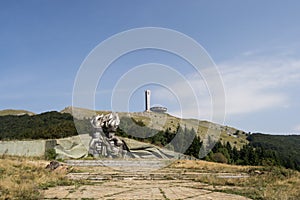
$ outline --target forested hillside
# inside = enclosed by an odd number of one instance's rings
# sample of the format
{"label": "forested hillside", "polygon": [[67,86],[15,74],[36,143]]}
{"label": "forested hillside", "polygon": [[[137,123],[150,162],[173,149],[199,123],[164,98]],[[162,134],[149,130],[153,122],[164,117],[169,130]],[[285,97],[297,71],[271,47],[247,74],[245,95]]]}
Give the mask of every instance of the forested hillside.
{"label": "forested hillside", "polygon": [[74,125],[73,118],[70,114],[64,114],[54,111],[48,112],[37,115],[30,116],[26,114],[20,116],[10,115],[0,116],[0,140],[10,140],[15,139],[19,140],[24,139],[50,139],[67,137],[76,135],[77,133]]}
{"label": "forested hillside", "polygon": [[257,149],[262,149],[271,151],[275,152],[276,156],[278,157],[277,159],[277,163],[275,164],[286,166],[284,167],[300,170],[300,135],[270,135],[258,133],[254,133],[256,134],[252,134],[247,138],[249,141],[251,146]]}

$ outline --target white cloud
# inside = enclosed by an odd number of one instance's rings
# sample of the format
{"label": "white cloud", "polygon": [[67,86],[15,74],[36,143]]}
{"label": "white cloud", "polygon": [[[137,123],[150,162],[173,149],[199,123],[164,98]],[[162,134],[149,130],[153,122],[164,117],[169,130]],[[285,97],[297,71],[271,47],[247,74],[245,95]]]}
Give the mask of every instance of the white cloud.
{"label": "white cloud", "polygon": [[294,125],[293,131],[295,131],[299,133],[300,131],[300,124],[299,124],[295,126]]}
{"label": "white cloud", "polygon": [[[280,60],[258,59],[260,60],[242,61],[226,62],[218,64],[219,71],[223,80],[226,98],[226,113],[227,117],[231,115],[245,114],[281,107],[286,107],[289,105],[290,95],[293,91],[289,87],[300,83],[300,61],[296,60]],[[199,107],[200,118],[205,119],[211,119],[212,113],[212,107],[211,98],[205,84],[204,80],[197,74],[190,74],[187,79],[190,83],[196,94]],[[184,115],[183,117],[195,117],[196,111],[194,99],[190,97],[190,93],[182,88],[183,83],[177,82],[172,85],[173,91],[179,91],[176,95],[181,97],[181,104],[185,106]],[[182,116],[182,110],[171,110],[171,113],[178,116]],[[164,98],[162,94],[160,98]]]}
{"label": "white cloud", "polygon": [[292,92],[287,89],[288,86],[299,82],[300,74],[300,61],[279,61],[259,60],[255,61],[234,63],[224,63],[219,66],[223,78],[227,99],[226,109],[228,114],[232,114],[249,113],[275,107],[287,107],[289,100],[289,93]]}

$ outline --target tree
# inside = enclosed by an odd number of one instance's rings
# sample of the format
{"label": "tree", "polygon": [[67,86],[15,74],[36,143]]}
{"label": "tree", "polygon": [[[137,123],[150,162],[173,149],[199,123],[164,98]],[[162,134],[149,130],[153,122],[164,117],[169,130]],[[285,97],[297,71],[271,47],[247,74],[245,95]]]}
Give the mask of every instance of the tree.
{"label": "tree", "polygon": [[235,146],[234,146],[232,150],[231,156],[232,162],[233,163],[235,164],[235,162],[236,164],[239,158],[239,152]]}
{"label": "tree", "polygon": [[188,155],[192,156],[199,159],[200,158],[199,156],[200,150],[202,146],[203,143],[202,142],[199,136],[196,136],[193,141],[189,148],[187,150],[185,154]]}

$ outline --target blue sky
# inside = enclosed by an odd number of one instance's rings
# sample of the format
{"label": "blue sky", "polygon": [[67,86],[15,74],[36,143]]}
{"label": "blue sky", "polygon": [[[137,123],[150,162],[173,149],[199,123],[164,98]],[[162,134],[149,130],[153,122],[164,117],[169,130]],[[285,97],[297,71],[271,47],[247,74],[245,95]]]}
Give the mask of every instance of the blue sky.
{"label": "blue sky", "polygon": [[[226,97],[226,113],[225,124],[253,132],[259,131],[269,133],[295,133],[300,132],[300,50],[300,25],[300,2],[296,0],[281,1],[271,0],[235,1],[231,0],[225,1],[103,1],[53,0],[37,0],[33,1],[1,0],[0,8],[0,109],[27,109],[38,113],[50,110],[60,110],[72,104],[72,93],[75,77],[80,66],[88,54],[101,42],[113,35],[133,28],[146,27],[162,27],[172,29],[183,33],[191,37],[204,47],[216,64],[223,80]],[[134,66],[152,62],[167,64],[174,67],[187,77],[196,87],[203,88],[203,80],[195,75],[184,61],[168,53],[151,50],[139,52],[134,52],[125,56],[114,62],[99,84],[96,99],[96,108],[102,110],[109,110],[111,105],[111,92],[120,77]],[[146,85],[135,90],[129,100],[130,111],[139,111],[144,109],[142,92],[147,87],[153,89],[152,103],[168,106],[170,113],[180,115],[176,109],[179,105],[170,91],[157,85]],[[198,102],[202,119],[209,119],[208,109],[210,101],[208,91],[204,91]],[[180,88],[180,84],[174,82],[174,87]],[[187,108],[187,113],[194,108]],[[179,102],[183,104],[188,102]]]}

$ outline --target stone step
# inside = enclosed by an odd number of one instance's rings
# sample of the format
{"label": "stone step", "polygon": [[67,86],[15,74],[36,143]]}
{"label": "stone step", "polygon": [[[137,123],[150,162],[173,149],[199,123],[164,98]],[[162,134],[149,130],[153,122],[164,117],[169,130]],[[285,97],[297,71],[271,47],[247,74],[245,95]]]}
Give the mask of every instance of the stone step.
{"label": "stone step", "polygon": [[104,180],[194,180],[201,176],[214,176],[218,178],[248,178],[249,176],[248,174],[244,174],[222,173],[185,173],[183,174],[171,172],[167,173],[163,172],[158,172],[156,173],[70,173],[69,172],[68,177],[72,179],[82,179],[95,181]]}
{"label": "stone step", "polygon": [[116,168],[119,170],[126,169],[124,170],[137,171],[142,171],[154,169],[159,169],[164,167],[171,163],[171,160],[164,160],[160,159],[162,160],[66,160],[66,165],[71,166],[82,166],[86,167],[103,166],[114,168]]}

